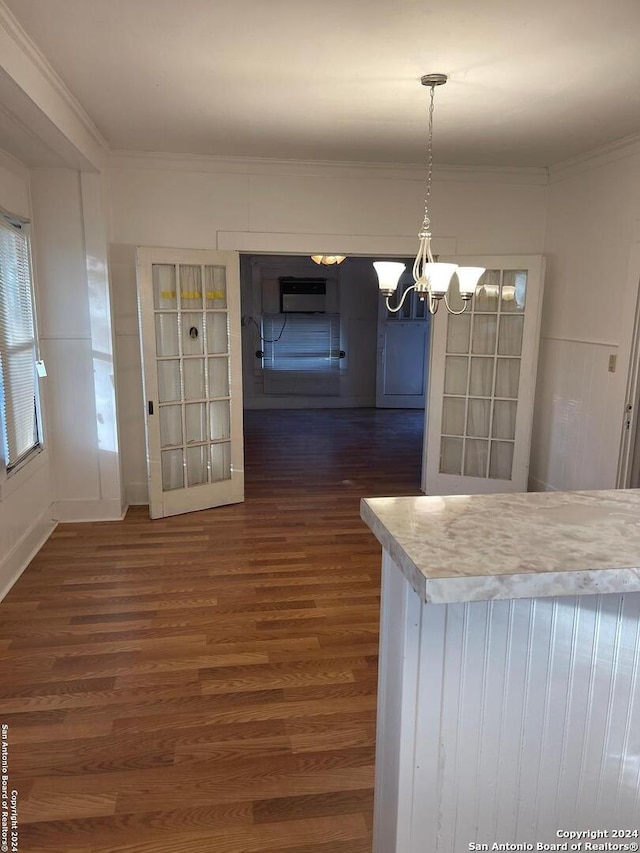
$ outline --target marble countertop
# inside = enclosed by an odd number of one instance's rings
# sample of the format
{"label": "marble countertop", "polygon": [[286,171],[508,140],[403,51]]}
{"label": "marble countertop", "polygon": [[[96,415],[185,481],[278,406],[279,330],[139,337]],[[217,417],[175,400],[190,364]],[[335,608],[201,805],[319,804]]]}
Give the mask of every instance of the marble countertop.
{"label": "marble countertop", "polygon": [[640,490],[604,490],[598,491],[528,493],[466,496],[372,498],[361,501],[361,516],[422,599],[428,603],[445,603],[483,600],[578,595],[640,591]]}

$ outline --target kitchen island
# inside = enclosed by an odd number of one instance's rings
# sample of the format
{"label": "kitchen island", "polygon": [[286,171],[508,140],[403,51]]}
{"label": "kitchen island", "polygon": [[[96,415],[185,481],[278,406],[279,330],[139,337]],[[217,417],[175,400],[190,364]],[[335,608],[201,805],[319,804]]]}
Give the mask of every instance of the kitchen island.
{"label": "kitchen island", "polygon": [[383,547],[374,834],[374,853],[451,853],[492,848],[493,844],[522,845],[503,849],[634,850],[638,847],[585,847],[585,843],[638,844],[640,818],[640,490],[433,497],[374,498],[362,500],[361,515]]}

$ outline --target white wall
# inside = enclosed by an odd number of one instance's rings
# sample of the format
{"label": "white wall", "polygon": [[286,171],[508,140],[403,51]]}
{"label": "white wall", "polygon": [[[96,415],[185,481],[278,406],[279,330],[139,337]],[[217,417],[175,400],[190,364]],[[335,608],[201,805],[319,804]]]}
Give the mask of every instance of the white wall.
{"label": "white wall", "polygon": [[[0,600],[12,585],[35,552],[39,549],[55,526],[52,513],[53,495],[49,451],[45,450],[0,486]],[[31,220],[28,171],[21,163],[0,151],[0,208]],[[38,282],[36,277],[36,302],[38,302]],[[42,406],[46,426],[46,406]]]}
{"label": "white wall", "polygon": [[[615,488],[622,426],[625,412],[627,376],[640,268],[637,249],[640,236],[640,153],[630,148],[553,173],[550,186],[545,247],[547,270],[541,346],[533,436],[531,476],[534,489]],[[607,368],[612,355],[618,358],[614,374]]]}
{"label": "white wall", "polygon": [[31,180],[34,221],[36,237],[34,244],[39,279],[41,348],[47,367],[46,393],[55,503],[54,517],[62,521],[119,519],[122,514],[114,383],[115,371],[111,342],[112,329],[106,261],[106,216],[100,205],[100,177],[63,168],[32,169]]}
{"label": "white wall", "polygon": [[[135,245],[193,248],[240,248],[252,253],[331,251],[363,255],[384,254],[405,256],[413,253],[423,208],[424,170],[204,158],[117,155],[111,158],[109,170],[112,244],[110,250],[117,343],[119,419],[123,448],[123,476],[129,503],[146,501],[146,473],[142,391],[135,294]],[[432,193],[435,250],[442,253],[483,254],[541,253],[543,247],[546,177],[541,170],[520,173],[495,171],[478,172],[450,169],[436,173]]]}

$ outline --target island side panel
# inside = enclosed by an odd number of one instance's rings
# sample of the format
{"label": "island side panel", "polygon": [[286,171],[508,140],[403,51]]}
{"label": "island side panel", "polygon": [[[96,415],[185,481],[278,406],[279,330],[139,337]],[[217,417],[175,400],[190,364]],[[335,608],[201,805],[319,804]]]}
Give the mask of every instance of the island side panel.
{"label": "island side panel", "polygon": [[387,552],[383,551],[377,715],[373,853],[390,853],[397,850],[408,850],[412,802],[412,775],[400,769],[412,765],[415,754],[414,727],[417,711],[416,702],[418,681],[419,643],[422,603]]}
{"label": "island side panel", "polygon": [[[640,828],[640,593],[438,605],[423,605],[395,566],[396,579],[420,606],[419,628],[410,625],[395,665],[402,670],[400,696],[411,696],[408,682],[416,680],[415,701],[381,722],[382,738],[389,733],[398,750],[398,838],[407,819],[410,833],[394,846],[388,838],[374,846],[375,853],[461,853],[470,849],[470,844],[558,842],[557,830],[607,830]],[[381,777],[378,801],[392,803],[394,798]],[[415,642],[417,655],[407,647]],[[380,746],[381,754],[392,745]]]}

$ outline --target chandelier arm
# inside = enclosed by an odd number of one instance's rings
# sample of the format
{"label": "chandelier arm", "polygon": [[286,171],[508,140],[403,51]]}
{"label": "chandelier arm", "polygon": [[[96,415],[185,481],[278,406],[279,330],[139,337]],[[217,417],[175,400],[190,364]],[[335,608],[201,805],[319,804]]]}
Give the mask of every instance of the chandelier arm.
{"label": "chandelier arm", "polygon": [[435,299],[430,293],[427,293],[429,299],[428,306],[429,312],[432,316],[436,314],[438,310],[439,306],[439,300]]}
{"label": "chandelier arm", "polygon": [[446,292],[444,295],[444,299],[447,310],[450,314],[459,315],[465,312],[470,300],[465,300],[463,306],[462,310],[453,310],[450,306]]}
{"label": "chandelier arm", "polygon": [[403,306],[408,294],[413,290],[415,290],[415,284],[406,289],[399,303],[395,308],[391,307],[389,300],[391,298],[387,296],[385,300],[387,309],[389,311],[392,313],[396,313],[401,310]]}

